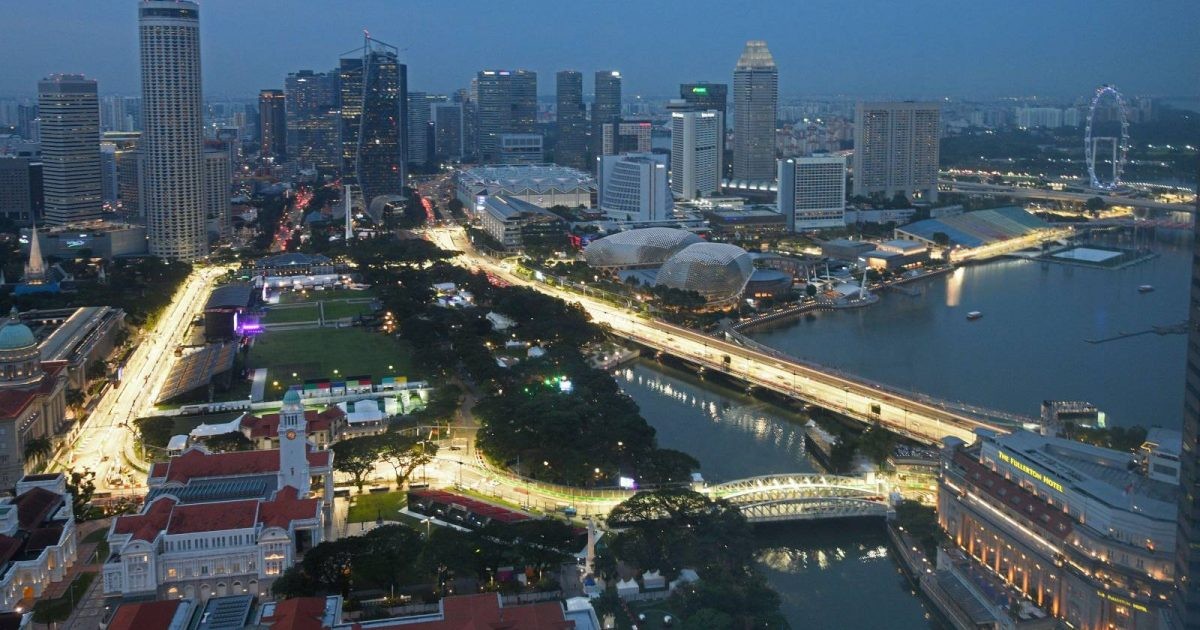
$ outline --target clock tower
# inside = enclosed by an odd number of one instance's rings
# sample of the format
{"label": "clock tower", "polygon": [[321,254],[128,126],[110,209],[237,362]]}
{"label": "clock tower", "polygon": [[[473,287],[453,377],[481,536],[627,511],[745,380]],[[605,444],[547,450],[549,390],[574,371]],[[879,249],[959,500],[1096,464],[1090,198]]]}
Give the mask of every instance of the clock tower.
{"label": "clock tower", "polygon": [[298,496],[305,497],[310,491],[310,478],[307,454],[308,448],[306,433],[306,425],[305,410],[297,390],[291,388],[284,397],[278,428],[280,465],[279,472],[279,487],[292,486],[298,490]]}

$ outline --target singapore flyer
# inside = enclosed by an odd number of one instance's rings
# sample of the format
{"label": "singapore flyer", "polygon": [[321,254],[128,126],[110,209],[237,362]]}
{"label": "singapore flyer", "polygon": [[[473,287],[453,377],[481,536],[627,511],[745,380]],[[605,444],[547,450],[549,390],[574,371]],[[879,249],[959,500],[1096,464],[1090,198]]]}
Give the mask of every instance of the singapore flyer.
{"label": "singapore flyer", "polygon": [[[1084,142],[1084,149],[1087,169],[1091,187],[1096,189],[1111,190],[1118,188],[1121,184],[1121,177],[1126,164],[1129,146],[1128,119],[1125,102],[1121,94],[1114,86],[1104,85],[1096,90],[1087,115]],[[1103,107],[1105,101],[1111,99],[1115,105],[1119,126],[1119,135],[1103,136],[1094,136],[1093,132],[1096,119],[1098,106]],[[1111,150],[1111,173],[1106,179],[1097,174],[1097,158],[1098,150],[1102,145]]]}

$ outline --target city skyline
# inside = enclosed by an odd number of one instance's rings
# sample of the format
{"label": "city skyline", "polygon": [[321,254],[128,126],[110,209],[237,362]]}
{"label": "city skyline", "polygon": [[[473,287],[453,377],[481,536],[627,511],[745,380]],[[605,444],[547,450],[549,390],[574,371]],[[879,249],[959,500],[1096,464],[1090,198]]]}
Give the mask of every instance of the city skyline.
{"label": "city skyline", "polygon": [[[205,94],[213,98],[252,98],[262,88],[281,87],[286,74],[304,68],[327,72],[365,31],[400,48],[400,61],[411,66],[410,84],[427,92],[450,92],[465,85],[479,68],[525,68],[548,76],[561,69],[622,71],[625,95],[668,96],[678,83],[696,80],[729,81],[729,64],[747,39],[766,39],[780,65],[780,96],[827,95],[909,98],[936,97],[975,98],[1036,95],[1064,98],[1086,93],[1098,83],[1115,83],[1127,92],[1191,98],[1197,91],[1183,70],[1200,64],[1200,45],[1189,28],[1200,18],[1200,5],[1176,1],[1133,6],[1114,3],[1044,6],[1031,2],[968,9],[943,1],[900,12],[884,10],[886,5],[756,6],[748,10],[716,3],[691,4],[685,17],[671,3],[639,9],[645,18],[632,24],[598,15],[586,5],[538,4],[518,13],[473,10],[473,3],[448,8],[428,3],[402,7],[378,2],[365,3],[354,12],[319,11],[325,6],[317,1],[245,5],[224,0],[211,0],[203,6],[202,42]],[[98,80],[101,93],[137,94],[137,49],[130,39],[135,3],[70,4],[75,20],[68,24],[53,19],[68,7],[56,1],[10,7],[11,35],[6,42],[27,61],[0,70],[0,96],[31,96],[36,90],[36,77],[59,72],[83,73]],[[461,33],[537,33],[538,37],[465,37]],[[791,32],[797,23],[828,25],[795,38]],[[53,22],[60,36],[45,37],[45,26]],[[552,95],[550,82],[543,82],[539,96]],[[620,47],[601,44],[621,40]]]}

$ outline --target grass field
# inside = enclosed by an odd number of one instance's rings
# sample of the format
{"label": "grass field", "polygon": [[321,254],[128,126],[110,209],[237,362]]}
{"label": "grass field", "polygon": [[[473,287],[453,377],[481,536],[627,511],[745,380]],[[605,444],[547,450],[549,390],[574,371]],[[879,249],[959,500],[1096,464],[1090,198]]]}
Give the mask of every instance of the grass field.
{"label": "grass field", "polygon": [[302,291],[287,290],[280,294],[280,304],[313,303],[320,301],[351,299],[361,299],[375,297],[371,289],[360,291],[345,289],[318,291],[312,290]]}
{"label": "grass field", "polygon": [[354,503],[350,506],[347,517],[347,523],[373,522],[382,514],[383,519],[393,521],[402,520],[398,510],[407,507],[406,492],[390,492],[388,493],[356,495],[352,497]]}
{"label": "grass field", "polygon": [[266,313],[262,323],[272,324],[317,321],[319,318],[319,311],[316,304],[305,304],[301,305],[282,307],[271,307]]}
{"label": "grass field", "polygon": [[267,400],[273,400],[282,394],[290,384],[302,384],[305,379],[327,378],[334,379],[350,376],[369,375],[376,380],[388,375],[408,376],[411,380],[420,376],[413,368],[410,349],[407,344],[385,335],[357,328],[315,328],[302,330],[268,331],[258,337],[249,353],[247,362],[250,369],[263,367],[268,369]]}
{"label": "grass field", "polygon": [[324,317],[328,320],[337,320],[342,318],[355,317],[362,314],[368,314],[372,311],[370,302],[325,301],[323,301]]}

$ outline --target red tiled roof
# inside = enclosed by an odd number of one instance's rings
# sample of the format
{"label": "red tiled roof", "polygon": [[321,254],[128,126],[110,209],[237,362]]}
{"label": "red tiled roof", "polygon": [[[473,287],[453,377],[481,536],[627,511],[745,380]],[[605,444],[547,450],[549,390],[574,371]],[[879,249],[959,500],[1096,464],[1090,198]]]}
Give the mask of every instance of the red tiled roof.
{"label": "red tiled roof", "polygon": [[6,535],[0,535],[0,565],[6,563],[14,558],[20,551],[22,544],[20,540]]}
{"label": "red tiled roof", "polygon": [[160,462],[158,463],[154,463],[150,471],[149,476],[151,478],[157,478],[165,476],[169,467],[168,462]]}
{"label": "red tiled roof", "polygon": [[[171,459],[163,469],[157,466],[152,470],[151,478],[158,479],[163,478],[167,481],[185,483],[190,479],[272,473],[279,471],[279,453],[278,449],[216,453],[208,453],[194,447]],[[328,468],[331,463],[331,451],[311,450],[308,454],[310,468]]]}
{"label": "red tiled roof", "polygon": [[0,418],[9,419],[16,418],[38,397],[52,393],[57,384],[57,377],[66,367],[66,361],[45,361],[41,365],[45,375],[34,386],[23,388],[0,390]]}
{"label": "red tiled roof", "polygon": [[[245,429],[250,429],[250,438],[268,438],[277,436],[280,414],[274,413],[260,416],[247,415],[242,419],[241,426]],[[305,414],[308,432],[328,431],[334,421],[345,416],[338,407],[330,407],[322,411],[306,410]]]}
{"label": "red tiled roof", "polygon": [[[420,623],[372,626],[373,630],[389,630],[393,628],[416,628],[430,630],[572,630],[576,627],[574,621],[566,620],[562,606],[556,602],[509,606],[502,606],[498,595],[493,592],[473,595],[453,596],[442,599],[444,619]],[[361,630],[361,624],[354,624],[355,630]]]}
{"label": "red tiled roof", "polygon": [[122,604],[117,610],[108,626],[108,630],[147,630],[168,628],[182,602],[178,600],[165,600],[161,601]]}
{"label": "red tiled roof", "polygon": [[320,503],[318,499],[314,498],[299,499],[297,489],[287,486],[280,489],[272,499],[261,504],[258,519],[266,527],[278,527],[286,529],[292,521],[310,519],[315,519],[319,517]]}
{"label": "red tiled roof", "polygon": [[183,534],[249,528],[255,525],[258,517],[259,501],[255,499],[174,506],[166,530],[168,534]]}
{"label": "red tiled roof", "polygon": [[63,531],[63,527],[59,526],[49,526],[37,529],[32,532],[26,540],[25,545],[25,552],[28,554],[38,554],[47,547],[57,545],[62,536]]}
{"label": "red tiled roof", "polygon": [[303,597],[285,600],[277,603],[272,615],[263,617],[263,621],[268,623],[273,630],[321,630],[323,626],[323,620],[326,601],[325,597]]}
{"label": "red tiled roof", "polygon": [[1065,540],[1072,530],[1074,521],[1061,510],[1050,505],[1026,489],[995,472],[960,449],[954,456],[955,462],[965,470],[967,479],[974,485],[1009,510],[1019,513],[1023,519],[1030,521],[1036,526],[1057,538]]}
{"label": "red tiled roof", "polygon": [[156,498],[141,514],[121,516],[114,521],[113,532],[117,534],[130,534],[132,539],[137,540],[152,541],[157,537],[158,533],[166,528],[170,520],[172,511],[177,502],[174,498],[168,497]]}
{"label": "red tiled roof", "polygon": [[19,528],[26,530],[33,530],[50,518],[64,502],[63,496],[39,486],[35,486],[19,496],[12,499],[11,503],[17,506]]}

